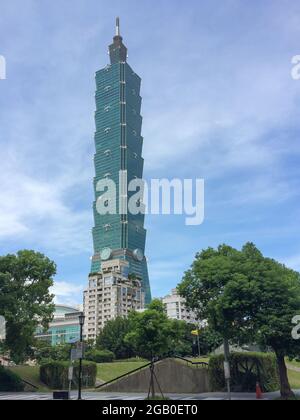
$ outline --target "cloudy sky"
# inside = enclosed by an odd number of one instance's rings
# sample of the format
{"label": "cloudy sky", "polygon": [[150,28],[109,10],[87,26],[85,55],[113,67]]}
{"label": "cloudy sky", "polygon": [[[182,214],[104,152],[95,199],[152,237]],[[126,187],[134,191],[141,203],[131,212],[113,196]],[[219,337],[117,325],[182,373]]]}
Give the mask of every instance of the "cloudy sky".
{"label": "cloudy sky", "polygon": [[293,0],[174,0],[59,0],[1,0],[0,25],[0,55],[5,56],[7,64],[7,80],[0,80],[0,252],[4,254],[26,248],[42,251],[55,260],[58,266],[55,289],[59,303],[81,303],[81,290],[86,286],[92,252],[92,199],[95,71],[108,64],[107,47],[114,33],[114,18],[120,16],[124,41],[129,49],[129,63],[143,79],[142,94],[143,98],[145,178],[204,178],[206,183],[206,216],[204,224],[198,227],[186,226],[182,216],[149,216],[146,223],[148,231],[147,252],[153,296],[162,296],[178,283],[199,249],[224,243],[239,247],[247,241],[254,241],[264,253],[300,270],[300,195],[299,182],[300,82],[291,78],[292,57],[300,54],[300,3]]}

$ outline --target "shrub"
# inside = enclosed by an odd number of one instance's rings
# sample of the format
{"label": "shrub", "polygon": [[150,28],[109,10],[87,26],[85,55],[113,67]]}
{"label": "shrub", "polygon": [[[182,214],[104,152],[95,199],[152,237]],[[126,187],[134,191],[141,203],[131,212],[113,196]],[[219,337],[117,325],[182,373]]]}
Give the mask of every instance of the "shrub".
{"label": "shrub", "polygon": [[0,366],[0,391],[3,392],[20,392],[24,391],[24,385],[21,379],[18,375],[11,371]]}
{"label": "shrub", "polygon": [[115,356],[113,352],[106,350],[93,350],[86,352],[85,356],[86,360],[92,361],[96,363],[109,363],[114,361],[115,360]]}
{"label": "shrub", "polygon": [[44,364],[48,361],[53,361],[51,360],[60,361],[66,361],[70,360],[71,345],[69,344],[61,344],[54,346],[52,346],[46,343],[42,342],[38,342],[36,347],[34,356],[39,364]]}
{"label": "shrub", "polygon": [[[69,384],[68,377],[69,362],[57,361],[51,361],[40,366],[40,380],[46,385],[52,389],[67,389]],[[83,365],[82,378],[83,376],[82,385],[84,387],[94,387],[96,382],[97,368],[96,363],[83,361]],[[72,386],[73,388],[77,388],[78,384],[79,370],[79,363],[77,362],[74,366],[74,372]]]}
{"label": "shrub", "polygon": [[[233,391],[242,392],[255,392],[256,383],[259,382],[264,392],[270,392],[280,390],[280,384],[275,355],[268,353],[232,353],[230,357],[231,377],[231,382]],[[224,373],[224,355],[219,355],[217,356],[212,356],[209,362],[210,383],[213,391],[223,391],[226,387]]]}

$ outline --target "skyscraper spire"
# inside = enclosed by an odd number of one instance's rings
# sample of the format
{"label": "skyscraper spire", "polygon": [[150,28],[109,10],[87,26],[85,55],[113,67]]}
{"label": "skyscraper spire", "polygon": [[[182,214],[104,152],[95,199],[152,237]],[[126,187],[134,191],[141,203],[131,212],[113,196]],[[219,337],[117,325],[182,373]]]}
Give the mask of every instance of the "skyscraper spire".
{"label": "skyscraper spire", "polygon": [[118,16],[116,19],[116,33],[113,39],[113,44],[109,46],[109,52],[111,61],[111,65],[119,62],[126,62],[127,58],[127,49],[125,45],[123,43],[123,39],[121,35],[120,34],[120,19]]}
{"label": "skyscraper spire", "polygon": [[116,19],[116,36],[118,36],[119,38],[120,34],[120,19],[118,16]]}

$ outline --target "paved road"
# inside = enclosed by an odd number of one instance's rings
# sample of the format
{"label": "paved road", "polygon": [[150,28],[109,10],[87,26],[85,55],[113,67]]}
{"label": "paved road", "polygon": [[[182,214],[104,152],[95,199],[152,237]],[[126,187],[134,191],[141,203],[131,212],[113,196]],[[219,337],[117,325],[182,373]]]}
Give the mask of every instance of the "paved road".
{"label": "paved road", "polygon": [[[106,400],[110,401],[117,400],[129,401],[133,400],[136,401],[141,400],[145,400],[147,396],[146,394],[127,394],[111,393],[89,392],[84,392],[81,397],[85,400]],[[0,393],[0,400],[52,400],[52,394],[46,393],[11,393],[13,394],[5,393]],[[196,395],[168,395],[169,398],[176,400],[198,400],[199,397]],[[77,394],[72,392],[72,399],[77,400]]]}
{"label": "paved road", "polygon": [[[97,400],[114,401],[112,400],[132,401],[145,400],[146,396],[145,394],[127,394],[111,393],[89,392],[83,392],[83,400]],[[204,394],[194,395],[188,394],[184,395],[170,394],[166,395],[170,400],[191,401],[207,400],[214,401],[227,400],[227,395],[223,393],[213,393],[211,394]],[[0,393],[0,400],[52,400],[52,394],[48,393]],[[255,394],[242,394],[232,394],[232,400],[255,400],[256,398]],[[279,393],[271,393],[264,396],[264,400],[273,400],[279,397]],[[71,398],[75,400],[77,398],[77,394],[73,392]],[[299,391],[297,395],[300,395]]]}

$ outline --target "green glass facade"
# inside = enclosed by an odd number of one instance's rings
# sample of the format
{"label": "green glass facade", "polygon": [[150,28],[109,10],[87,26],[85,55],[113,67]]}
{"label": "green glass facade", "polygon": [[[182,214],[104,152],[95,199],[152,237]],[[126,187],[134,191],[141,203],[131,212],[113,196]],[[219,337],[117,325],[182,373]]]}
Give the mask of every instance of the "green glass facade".
{"label": "green glass facade", "polygon": [[95,199],[93,208],[95,224],[93,230],[94,254],[92,261],[91,274],[101,271],[101,260],[121,258],[126,259],[129,263],[129,273],[141,279],[146,295],[146,303],[151,302],[151,295],[146,258],[145,255],[146,231],[144,227],[144,215],[120,214],[120,210],[115,214],[99,214],[96,207],[97,200],[104,192],[98,192],[96,187],[99,180],[112,179],[117,187],[117,210],[119,210],[119,200],[120,188],[119,175],[120,171],[127,171],[127,185],[131,180],[143,178],[143,171],[144,161],[142,157],[143,139],[141,133],[142,127],[141,104],[142,100],[140,95],[141,79],[127,63],[127,50],[118,31],[109,50],[111,64],[96,73],[96,105],[95,122],[96,126],[95,141],[96,152],[94,157],[95,171],[94,185]]}

